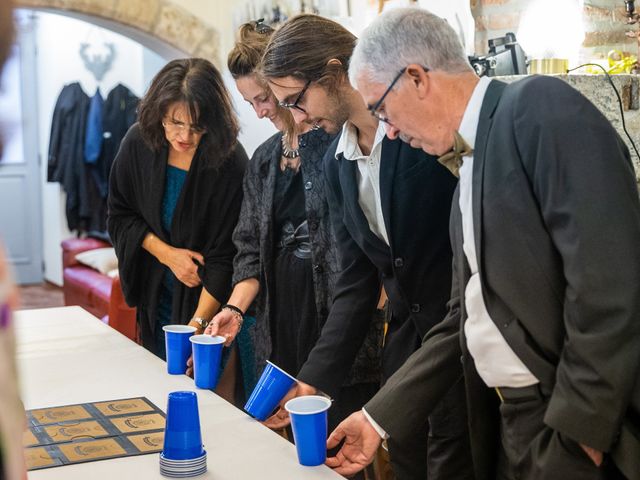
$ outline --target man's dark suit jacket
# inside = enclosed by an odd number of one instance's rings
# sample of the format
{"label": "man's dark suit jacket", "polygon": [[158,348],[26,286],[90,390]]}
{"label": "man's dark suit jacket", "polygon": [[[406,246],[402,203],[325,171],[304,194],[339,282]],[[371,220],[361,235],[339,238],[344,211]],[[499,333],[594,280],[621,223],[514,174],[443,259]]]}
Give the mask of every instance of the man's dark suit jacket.
{"label": "man's dark suit jacket", "polygon": [[[507,86],[495,81],[490,84],[482,106],[474,154],[473,199],[475,239],[484,298],[491,317],[512,349],[539,380],[549,400],[544,420],[548,427],[596,449],[610,452],[614,461],[629,479],[640,479],[640,204],[629,152],[608,121],[589,101],[562,81],[546,77],[532,77]],[[401,436],[425,419],[462,367],[465,375],[473,456],[478,480],[493,479],[498,438],[497,395],[482,382],[466,347],[463,325],[466,318],[464,292],[470,273],[462,247],[461,214],[456,193],[450,226],[454,255],[454,271],[448,317],[425,336],[424,343],[365,408],[391,436]],[[412,408],[406,409],[410,397]]]}
{"label": "man's dark suit jacket", "polygon": [[382,145],[380,175],[381,203],[390,247],[373,233],[358,202],[357,163],[335,155],[339,138],[334,142],[325,155],[326,192],[340,257],[340,272],[337,278],[333,304],[320,338],[297,378],[335,396],[342,384],[364,339],[377,304],[381,278],[388,296],[392,313],[383,354],[383,368],[386,378],[395,372],[420,345],[422,336],[445,316],[451,275],[451,251],[447,225],[452,197],[457,181],[435,158],[398,140],[392,141],[385,137]]}

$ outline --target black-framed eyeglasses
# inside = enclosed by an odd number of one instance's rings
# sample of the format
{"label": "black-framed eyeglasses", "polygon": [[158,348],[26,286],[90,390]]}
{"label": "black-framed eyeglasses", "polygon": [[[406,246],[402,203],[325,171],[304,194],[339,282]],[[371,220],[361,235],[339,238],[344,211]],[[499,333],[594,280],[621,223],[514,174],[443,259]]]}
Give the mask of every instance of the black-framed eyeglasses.
{"label": "black-framed eyeglasses", "polygon": [[279,106],[284,108],[291,109],[295,109],[303,113],[307,113],[303,108],[299,106],[299,104],[310,85],[313,80],[308,80],[298,95],[293,103],[288,103],[283,101],[279,102]]}
{"label": "black-framed eyeglasses", "polygon": [[[389,123],[388,117],[379,111],[386,97],[391,91],[395,85],[406,71],[408,67],[405,67],[399,71],[392,81],[389,86],[377,102],[373,105],[366,105],[371,114],[375,117],[380,121],[387,123]],[[425,72],[429,71],[428,67],[422,67]]]}

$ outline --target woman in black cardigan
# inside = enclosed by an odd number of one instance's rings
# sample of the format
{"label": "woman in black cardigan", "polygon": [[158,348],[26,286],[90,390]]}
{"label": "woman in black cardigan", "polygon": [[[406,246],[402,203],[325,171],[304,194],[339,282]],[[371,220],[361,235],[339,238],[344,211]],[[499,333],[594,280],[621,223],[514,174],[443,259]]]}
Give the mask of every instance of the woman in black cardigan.
{"label": "woman in black cardigan", "polygon": [[242,180],[247,160],[244,150],[237,142],[238,124],[220,74],[211,63],[203,59],[183,59],[170,62],[155,77],[140,105],[137,122],[128,132],[115,159],[111,174],[108,207],[108,229],[118,256],[121,284],[128,304],[137,307],[137,318],[143,346],[164,359],[165,350],[162,326],[168,324],[190,324],[200,333],[227,298],[231,289],[232,263],[235,251],[231,236],[238,219],[242,197]]}
{"label": "woman in black cardigan", "polygon": [[[258,374],[268,359],[295,377],[317,340],[331,305],[338,260],[324,188],[323,157],[334,137],[321,130],[295,125],[289,111],[279,106],[269,88],[255,71],[273,29],[258,21],[241,26],[240,38],[228,58],[228,66],[244,99],[251,104],[259,118],[268,117],[279,131],[257,148],[250,162],[244,181],[244,197],[240,218],[233,237],[238,252],[234,260],[233,289],[226,308],[216,315],[207,329],[207,333],[219,332],[229,335],[230,342],[236,334],[243,314],[252,305],[256,320],[255,326],[250,329]],[[329,413],[332,425],[362,405],[378,389],[382,322],[377,322],[351,371],[348,381]]]}

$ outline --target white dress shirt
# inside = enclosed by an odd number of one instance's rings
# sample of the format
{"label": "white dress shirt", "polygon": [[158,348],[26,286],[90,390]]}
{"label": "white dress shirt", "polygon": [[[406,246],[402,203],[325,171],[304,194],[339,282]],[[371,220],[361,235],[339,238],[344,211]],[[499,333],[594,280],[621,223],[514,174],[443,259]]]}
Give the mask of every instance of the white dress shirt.
{"label": "white dress shirt", "polygon": [[[489,387],[522,387],[538,383],[538,379],[532,374],[510,347],[489,315],[482,293],[474,234],[473,209],[472,203],[473,165],[473,154],[464,157],[459,173],[459,185],[460,193],[459,204],[462,216],[463,236],[463,249],[471,272],[471,276],[465,288],[465,304],[468,317],[464,324],[464,329],[468,349],[473,358],[478,374]],[[475,149],[476,132],[478,127],[480,111],[486,91],[491,79],[487,77],[482,77],[476,87],[469,101],[459,128],[459,133],[471,147]]]}
{"label": "white dress shirt", "polygon": [[[389,244],[387,232],[382,212],[380,190],[380,165],[382,142],[386,134],[383,123],[379,122],[371,152],[369,156],[363,155],[358,143],[358,133],[356,127],[348,120],[343,126],[341,136],[337,146],[335,156],[342,154],[346,160],[357,162],[358,170],[357,178],[358,184],[358,202],[368,222],[371,231],[388,245]],[[389,438],[384,431],[369,415],[363,408],[363,413],[382,438]]]}
{"label": "white dress shirt", "polygon": [[358,132],[356,128],[351,122],[347,121],[343,126],[341,136],[335,153],[336,159],[340,153],[347,160],[357,162],[358,171],[357,175],[358,187],[358,202],[368,222],[371,231],[389,246],[389,242],[382,212],[380,192],[380,165],[382,142],[385,136],[384,125],[380,121],[377,129],[370,155],[363,155],[358,143]]}

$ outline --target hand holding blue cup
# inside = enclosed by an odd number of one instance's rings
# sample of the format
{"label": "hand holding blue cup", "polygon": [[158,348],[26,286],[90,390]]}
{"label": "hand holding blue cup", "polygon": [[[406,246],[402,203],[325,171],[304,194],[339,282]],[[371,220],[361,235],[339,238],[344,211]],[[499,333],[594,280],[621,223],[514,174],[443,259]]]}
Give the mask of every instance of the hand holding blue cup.
{"label": "hand holding blue cup", "polygon": [[196,387],[206,389],[214,389],[217,385],[219,379],[221,359],[223,346],[226,340],[225,337],[220,336],[200,335],[194,335],[189,338],[192,345],[194,374],[194,379]]}
{"label": "hand holding blue cup", "polygon": [[196,327],[185,325],[167,325],[162,327],[165,333],[166,358],[167,362],[167,372],[174,375],[185,374],[187,367],[186,363],[191,353],[191,344],[189,339],[196,331]]}
{"label": "hand holding blue cup", "polygon": [[296,382],[296,379],[272,363],[267,361],[267,364],[251,395],[245,405],[244,410],[253,417],[260,421],[264,421],[274,410],[279,403]]}
{"label": "hand holding blue cup", "polygon": [[305,466],[315,466],[324,464],[326,457],[326,447],[328,423],[327,412],[331,405],[331,400],[325,397],[313,395],[298,397],[288,401],[285,405],[285,410],[290,413],[291,422],[299,463]]}

